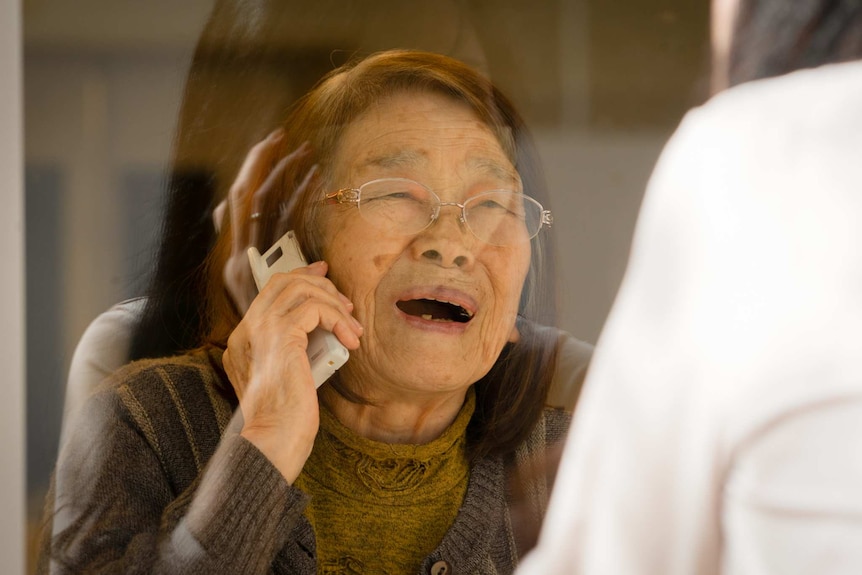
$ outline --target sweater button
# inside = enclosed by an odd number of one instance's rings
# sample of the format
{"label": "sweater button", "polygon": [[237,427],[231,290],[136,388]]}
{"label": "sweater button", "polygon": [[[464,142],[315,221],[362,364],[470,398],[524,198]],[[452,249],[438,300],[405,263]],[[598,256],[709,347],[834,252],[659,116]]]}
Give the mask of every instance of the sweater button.
{"label": "sweater button", "polygon": [[430,573],[432,575],[452,575],[452,569],[448,562],[441,560],[434,563],[431,568]]}

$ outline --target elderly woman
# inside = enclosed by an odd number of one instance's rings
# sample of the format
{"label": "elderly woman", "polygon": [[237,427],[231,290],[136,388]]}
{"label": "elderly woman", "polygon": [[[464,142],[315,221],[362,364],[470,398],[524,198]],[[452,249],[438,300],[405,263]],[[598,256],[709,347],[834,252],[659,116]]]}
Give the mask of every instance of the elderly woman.
{"label": "elderly woman", "polygon": [[[570,418],[563,410],[544,407],[559,355],[558,331],[539,327],[554,316],[545,228],[550,222],[534,153],[520,118],[510,104],[487,80],[459,61],[429,53],[392,50],[334,71],[294,107],[283,128],[251,152],[237,181],[254,188],[276,177],[280,192],[233,206],[209,262],[209,331],[201,348],[175,358],[137,362],[118,373],[90,400],[58,463],[52,532],[42,568],[65,572],[112,573],[511,573],[527,544],[530,528],[543,516],[550,478],[530,472],[535,459],[564,435]],[[263,251],[287,229],[294,229],[310,266],[273,276],[243,315],[225,286],[226,271],[236,264],[237,247],[253,234]],[[318,328],[331,331],[350,352],[350,360],[322,387],[315,389],[306,352],[309,333]]]}

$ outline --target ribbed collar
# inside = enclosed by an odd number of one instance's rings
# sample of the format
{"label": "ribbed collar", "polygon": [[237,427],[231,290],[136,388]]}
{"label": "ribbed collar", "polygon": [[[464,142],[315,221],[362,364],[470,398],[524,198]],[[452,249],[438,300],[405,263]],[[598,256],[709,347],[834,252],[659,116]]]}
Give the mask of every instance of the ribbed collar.
{"label": "ribbed collar", "polygon": [[437,439],[425,444],[390,444],[361,437],[338,421],[334,414],[321,405],[320,414],[320,428],[313,452],[302,472],[310,478],[347,497],[395,505],[409,505],[428,498],[435,498],[464,481],[470,469],[466,457],[466,430],[475,409],[475,391],[471,388],[461,409],[453,422]]}

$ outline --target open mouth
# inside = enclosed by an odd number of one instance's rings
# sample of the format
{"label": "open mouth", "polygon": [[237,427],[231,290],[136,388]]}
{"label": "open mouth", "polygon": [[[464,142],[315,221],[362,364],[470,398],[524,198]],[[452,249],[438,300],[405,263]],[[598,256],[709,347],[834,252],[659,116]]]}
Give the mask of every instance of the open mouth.
{"label": "open mouth", "polygon": [[420,317],[426,320],[445,322],[467,323],[473,318],[473,313],[461,306],[452,302],[429,299],[415,299],[399,301],[395,304],[400,310],[409,315]]}

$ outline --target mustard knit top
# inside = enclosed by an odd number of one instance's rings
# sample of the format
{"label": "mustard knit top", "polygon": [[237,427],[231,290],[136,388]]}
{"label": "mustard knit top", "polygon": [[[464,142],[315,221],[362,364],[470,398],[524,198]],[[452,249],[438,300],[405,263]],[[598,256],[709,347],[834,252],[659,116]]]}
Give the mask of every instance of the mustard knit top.
{"label": "mustard knit top", "polygon": [[454,421],[440,437],[427,444],[389,444],[360,437],[344,426],[322,405],[320,412],[320,428],[312,452],[294,485],[312,497],[305,513],[315,530],[319,574],[400,574],[417,572],[422,560],[438,546],[455,519],[467,489],[469,466],[466,454],[466,429],[475,408],[475,393],[471,387],[464,405]]}

